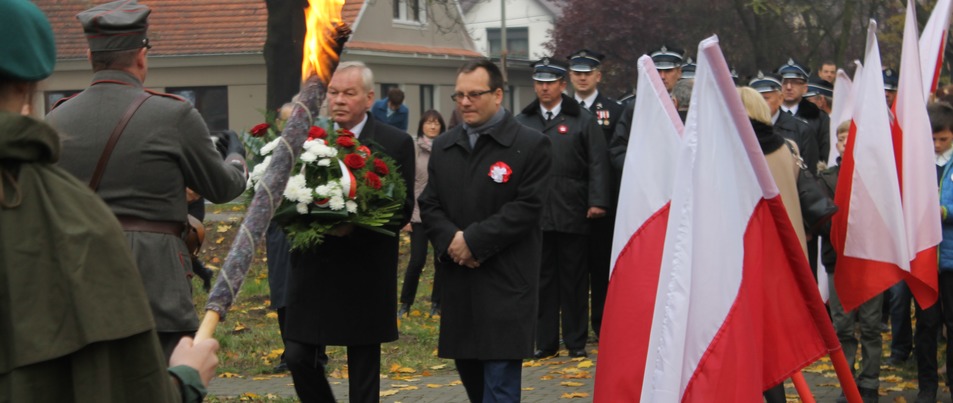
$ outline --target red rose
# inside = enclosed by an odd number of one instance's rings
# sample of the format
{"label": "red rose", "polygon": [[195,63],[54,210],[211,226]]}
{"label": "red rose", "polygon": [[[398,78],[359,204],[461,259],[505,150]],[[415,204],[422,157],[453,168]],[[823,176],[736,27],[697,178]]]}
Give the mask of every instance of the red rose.
{"label": "red rose", "polygon": [[355,137],[354,133],[346,129],[338,129],[337,131],[339,135],[339,136],[352,137],[352,138]]}
{"label": "red rose", "polygon": [[365,167],[365,161],[361,156],[357,154],[352,153],[348,154],[344,157],[344,162],[347,167],[351,169],[359,169]]}
{"label": "red rose", "polygon": [[382,185],[381,180],[379,176],[373,172],[367,171],[365,174],[365,178],[367,185],[375,189],[380,189]]}
{"label": "red rose", "polygon": [[262,137],[267,134],[270,127],[269,123],[261,123],[254,126],[250,131],[251,137]]}
{"label": "red rose", "polygon": [[361,146],[357,148],[357,153],[364,157],[364,161],[368,161],[367,160],[371,155],[371,149],[364,145],[361,145]]}
{"label": "red rose", "polygon": [[327,137],[327,133],[323,128],[316,126],[311,126],[308,133],[308,140],[323,139]]}
{"label": "red rose", "polygon": [[349,148],[353,147],[355,144],[353,137],[349,137],[341,135],[336,140],[337,144],[342,147]]}
{"label": "red rose", "polygon": [[375,159],[373,163],[374,167],[374,171],[378,174],[383,176],[389,174],[389,169],[386,163],[382,160],[378,158],[379,159]]}

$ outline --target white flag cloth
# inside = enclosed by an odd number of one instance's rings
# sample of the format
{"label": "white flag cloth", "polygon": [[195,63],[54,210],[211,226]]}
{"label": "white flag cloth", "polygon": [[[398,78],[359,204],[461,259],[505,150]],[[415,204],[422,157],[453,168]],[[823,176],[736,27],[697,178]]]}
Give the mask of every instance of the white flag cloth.
{"label": "white flag cloth", "polygon": [[929,95],[934,91],[939,78],[950,21],[951,13],[953,9],[951,0],[938,0],[935,6],[919,40],[919,55],[924,98],[929,100]]}

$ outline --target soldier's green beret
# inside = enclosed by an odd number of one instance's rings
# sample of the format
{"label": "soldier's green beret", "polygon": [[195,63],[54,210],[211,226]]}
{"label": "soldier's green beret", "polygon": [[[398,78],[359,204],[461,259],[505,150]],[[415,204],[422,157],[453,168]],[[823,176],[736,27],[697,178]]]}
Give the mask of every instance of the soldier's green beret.
{"label": "soldier's green beret", "polygon": [[139,4],[136,0],[119,0],[100,5],[77,14],[77,18],[82,24],[89,46],[90,51],[117,51],[137,49],[144,47],[150,47],[146,33],[148,26],[147,18],[151,10],[147,6]]}
{"label": "soldier's green beret", "polygon": [[49,76],[53,71],[56,59],[56,55],[52,29],[46,17],[32,2],[25,0],[5,0],[0,2],[0,37],[4,38],[0,43],[0,76],[27,81],[39,81]]}

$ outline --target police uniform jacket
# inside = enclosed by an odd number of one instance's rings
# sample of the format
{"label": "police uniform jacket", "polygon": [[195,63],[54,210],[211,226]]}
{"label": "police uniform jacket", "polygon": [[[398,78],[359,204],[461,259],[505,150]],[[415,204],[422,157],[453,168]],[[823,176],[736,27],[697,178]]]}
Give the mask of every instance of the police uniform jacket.
{"label": "police uniform jacket", "polygon": [[581,108],[575,100],[563,94],[560,114],[548,121],[541,115],[540,104],[537,100],[528,105],[516,119],[524,125],[541,132],[551,139],[552,147],[552,163],[550,173],[551,178],[543,206],[542,216],[540,224],[543,231],[554,231],[578,234],[588,234],[590,229],[589,219],[585,216],[590,206],[606,208],[610,206],[610,187],[611,175],[607,157],[608,153],[604,135],[595,120],[595,116]]}
{"label": "police uniform jacket", "polygon": [[[292,251],[284,336],[301,343],[319,345],[372,345],[396,340],[398,336],[395,315],[397,311],[397,275],[399,240],[397,236],[383,234],[356,226],[348,236],[326,236],[321,244],[308,249]],[[387,229],[396,232],[409,221],[414,207],[413,187],[415,171],[414,139],[406,133],[374,118],[367,112],[367,120],[357,139],[374,152],[381,152],[394,160],[401,177],[408,188],[402,211],[403,222]]]}
{"label": "police uniform jacket", "polygon": [[[816,142],[819,155],[826,163],[830,148],[830,118],[828,114],[820,109],[814,104],[806,99],[802,99],[799,104],[797,112],[795,116],[801,118],[810,126]],[[812,168],[812,172],[816,172],[816,162]]]}
{"label": "police uniform jacket", "polygon": [[783,137],[794,141],[797,145],[801,156],[808,168],[812,173],[816,174],[819,157],[817,144],[815,140],[813,128],[805,121],[781,111],[774,125],[775,131]]}
{"label": "police uniform jacket", "polygon": [[[214,203],[223,203],[234,199],[245,190],[245,177],[243,168],[224,162],[212,142],[207,128],[200,114],[185,100],[169,95],[157,93],[144,102],[129,122],[114,149],[104,172],[98,192],[114,214],[135,217],[146,220],[185,223],[187,215],[185,188],[189,187]],[[94,74],[92,86],[56,107],[47,117],[48,122],[62,134],[63,150],[59,165],[85,183],[89,183],[107,140],[130,103],[144,91],[142,83],[130,73],[113,70],[103,70]],[[190,277],[191,264],[186,246],[181,237],[163,233],[126,231],[125,235],[134,254],[156,322],[156,329],[161,332],[195,331],[199,325],[192,301]]]}
{"label": "police uniform jacket", "polygon": [[602,130],[605,136],[606,144],[609,144],[614,133],[615,127],[621,116],[624,108],[622,105],[599,92],[593,104],[585,106],[596,117],[596,122]]}
{"label": "police uniform jacket", "polygon": [[[480,136],[472,150],[462,124],[434,139],[428,170],[429,181],[419,200],[422,222],[437,254],[437,269],[442,271],[441,317],[438,356],[446,358],[497,360],[527,358],[533,356],[539,297],[539,279],[542,250],[542,236],[539,226],[540,214],[549,181],[550,159],[550,140],[539,132],[520,124],[506,111],[506,116],[495,128]],[[457,265],[448,257],[447,250],[457,230],[463,231],[467,245],[481,265],[475,269]],[[508,176],[498,176],[499,183],[489,175],[492,166],[507,166]]]}

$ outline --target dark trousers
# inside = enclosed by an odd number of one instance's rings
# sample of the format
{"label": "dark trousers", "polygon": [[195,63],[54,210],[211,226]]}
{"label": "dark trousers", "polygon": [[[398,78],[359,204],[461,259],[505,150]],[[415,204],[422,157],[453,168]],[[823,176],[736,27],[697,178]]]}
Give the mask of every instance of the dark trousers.
{"label": "dark trousers", "polygon": [[588,332],[588,273],[586,269],[588,237],[584,235],[544,231],[543,236],[542,266],[540,272],[539,294],[540,298],[537,329],[537,349],[549,351],[559,350],[560,315],[562,319],[562,336],[568,350],[585,349]]}
{"label": "dark trousers", "polygon": [[[336,402],[325,374],[326,358],[324,346],[302,343],[291,340],[286,340],[287,349],[285,353],[288,366],[291,371],[296,393],[303,402]],[[380,344],[347,347],[347,355],[349,386],[349,402],[374,403],[379,402],[380,382]]]}
{"label": "dark trousers", "polygon": [[913,349],[913,334],[911,320],[911,308],[912,294],[907,285],[903,280],[890,287],[890,322],[892,338],[890,347],[891,351],[891,357],[895,357],[905,361],[910,355]]}
{"label": "dark trousers", "polygon": [[456,359],[455,363],[468,397],[471,403],[500,403],[519,402],[521,390],[521,374],[522,360],[492,360]]}
{"label": "dark trousers", "polygon": [[[411,253],[409,262],[406,270],[399,300],[403,304],[412,305],[415,299],[416,294],[421,273],[426,263],[429,241],[426,235],[423,225],[420,223],[411,223],[412,231],[410,235],[411,239]],[[434,284],[431,295],[431,303],[440,303],[439,285],[440,271],[435,268]]]}
{"label": "dark trousers", "polygon": [[[936,393],[938,386],[938,364],[937,360],[938,334],[943,324],[949,329],[953,329],[953,287],[953,272],[941,272],[939,274],[939,297],[937,303],[924,310],[916,303],[916,311],[917,323],[915,336],[919,391],[930,393]],[[948,343],[946,357],[947,368],[953,368],[953,354]],[[946,385],[951,385],[952,374],[948,371],[946,377]]]}
{"label": "dark trousers", "polygon": [[602,218],[591,220],[591,231],[589,245],[588,267],[591,285],[591,314],[591,325],[597,337],[600,333],[603,314],[609,279],[609,267],[611,263],[611,253],[615,218],[613,214]]}

